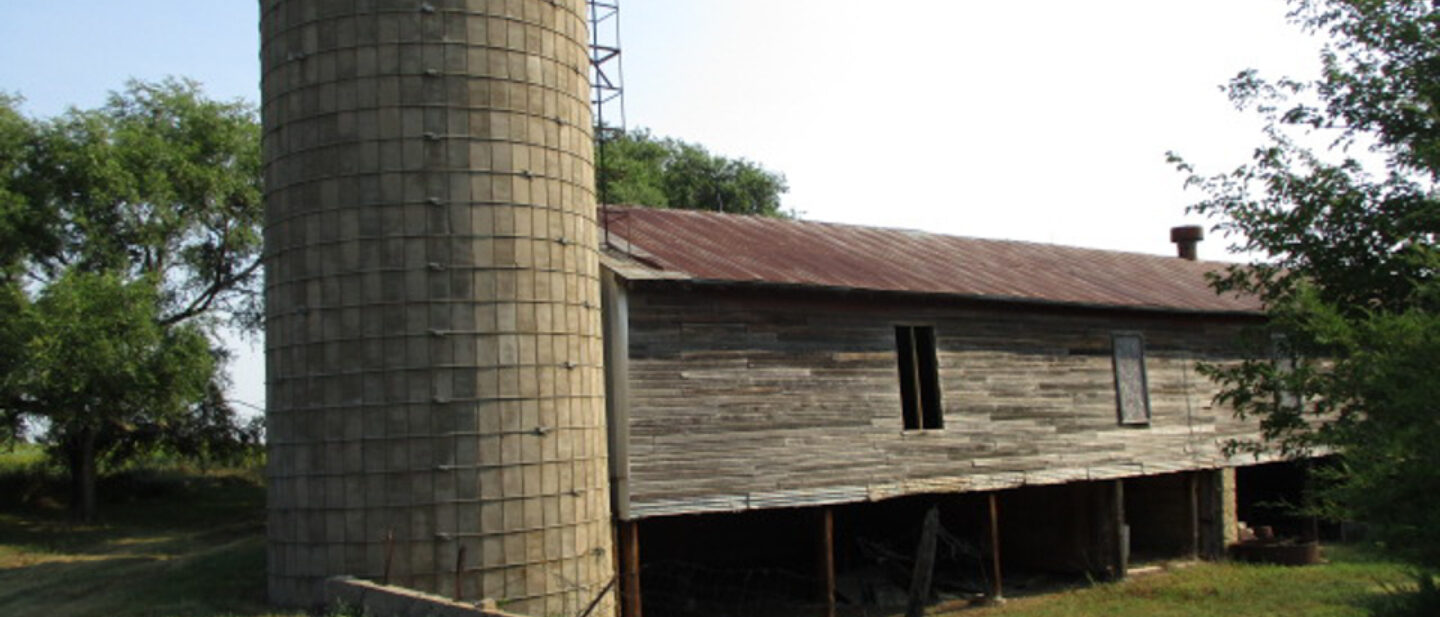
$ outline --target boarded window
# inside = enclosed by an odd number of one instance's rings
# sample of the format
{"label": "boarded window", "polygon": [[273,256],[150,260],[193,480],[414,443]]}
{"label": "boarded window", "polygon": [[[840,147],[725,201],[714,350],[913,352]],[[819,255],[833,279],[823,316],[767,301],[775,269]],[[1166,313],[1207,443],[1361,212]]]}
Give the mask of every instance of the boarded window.
{"label": "boarded window", "polygon": [[1144,339],[1139,333],[1116,333],[1112,338],[1115,385],[1119,422],[1123,425],[1148,425],[1150,421],[1150,407],[1144,357]]}
{"label": "boarded window", "polygon": [[904,426],[905,430],[938,429],[943,427],[943,422],[934,331],[930,326],[897,326],[895,330]]}

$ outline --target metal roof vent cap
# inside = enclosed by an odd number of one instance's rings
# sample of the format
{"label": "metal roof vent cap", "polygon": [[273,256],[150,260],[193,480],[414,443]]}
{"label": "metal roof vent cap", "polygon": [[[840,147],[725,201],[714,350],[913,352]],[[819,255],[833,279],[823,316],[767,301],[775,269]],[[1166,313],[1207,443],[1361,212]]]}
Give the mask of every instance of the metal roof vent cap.
{"label": "metal roof vent cap", "polygon": [[1177,245],[1177,253],[1180,258],[1192,261],[1197,260],[1197,244],[1204,239],[1204,231],[1202,226],[1195,225],[1171,227],[1170,240]]}

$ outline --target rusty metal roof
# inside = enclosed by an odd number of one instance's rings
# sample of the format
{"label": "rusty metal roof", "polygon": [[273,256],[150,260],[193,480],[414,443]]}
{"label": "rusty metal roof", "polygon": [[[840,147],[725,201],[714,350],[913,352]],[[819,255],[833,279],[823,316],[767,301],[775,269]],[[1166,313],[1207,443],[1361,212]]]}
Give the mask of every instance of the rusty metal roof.
{"label": "rusty metal roof", "polygon": [[1222,268],[1224,264],[1160,256],[1035,243],[971,238],[904,230],[693,211],[610,206],[600,213],[610,241],[605,264],[631,280],[675,279],[699,282],[758,283],[845,289],[936,294],[996,300],[1214,313],[1256,313],[1260,307],[1252,300],[1217,295],[1206,283],[1204,273]]}

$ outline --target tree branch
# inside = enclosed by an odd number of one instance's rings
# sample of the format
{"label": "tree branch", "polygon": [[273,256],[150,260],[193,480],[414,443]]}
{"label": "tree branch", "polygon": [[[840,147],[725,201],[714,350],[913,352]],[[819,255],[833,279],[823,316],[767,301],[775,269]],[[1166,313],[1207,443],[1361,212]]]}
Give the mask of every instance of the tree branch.
{"label": "tree branch", "polygon": [[236,283],[248,277],[256,271],[262,265],[262,257],[257,255],[254,261],[239,272],[231,276],[219,276],[184,309],[174,314],[162,318],[159,322],[162,326],[168,326],[196,316],[207,311],[213,303],[216,297]]}

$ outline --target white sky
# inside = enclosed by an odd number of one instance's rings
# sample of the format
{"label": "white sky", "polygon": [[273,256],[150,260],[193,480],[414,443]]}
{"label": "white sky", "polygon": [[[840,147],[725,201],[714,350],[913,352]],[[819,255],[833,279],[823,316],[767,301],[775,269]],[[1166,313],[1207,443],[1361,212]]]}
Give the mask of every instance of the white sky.
{"label": "white sky", "polygon": [[[1025,2],[965,0],[722,0],[620,0],[628,125],[706,145],[716,153],[753,160],[787,175],[791,189],[784,202],[810,219],[1166,254],[1170,226],[1204,222],[1183,212],[1199,195],[1182,191],[1183,178],[1165,163],[1165,151],[1174,149],[1205,170],[1218,171],[1242,164],[1261,141],[1256,120],[1234,110],[1217,87],[1247,66],[1271,75],[1314,76],[1319,43],[1285,22],[1284,0],[1032,0]],[[258,100],[258,0],[72,0],[64,3],[0,0],[0,90],[25,95],[31,115],[53,116],[71,105],[93,108],[130,76],[153,80],[170,74],[196,78],[215,98]],[[263,369],[257,345],[241,343],[233,396],[246,404],[263,404]],[[1201,258],[1223,258],[1223,242],[1217,237],[1201,245]]]}

